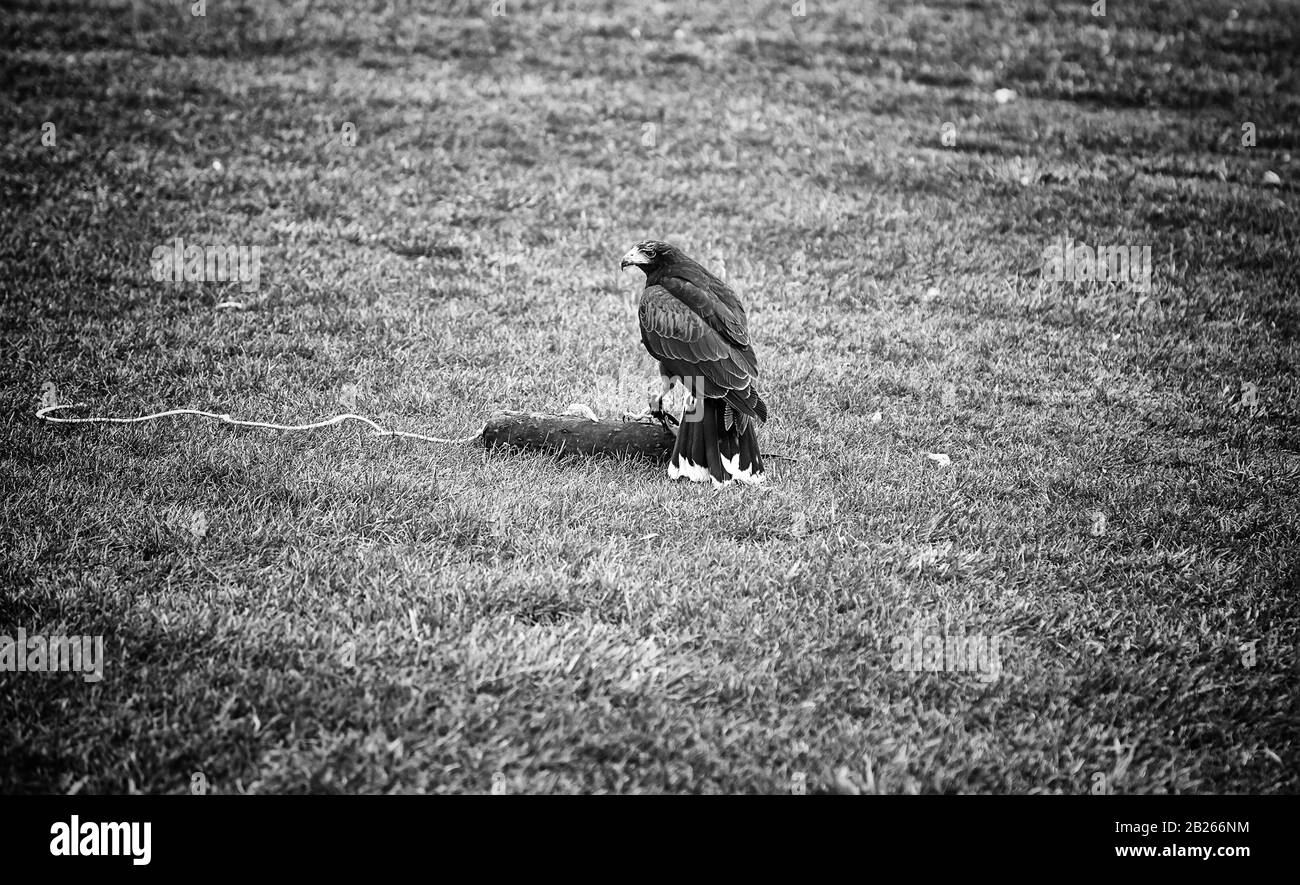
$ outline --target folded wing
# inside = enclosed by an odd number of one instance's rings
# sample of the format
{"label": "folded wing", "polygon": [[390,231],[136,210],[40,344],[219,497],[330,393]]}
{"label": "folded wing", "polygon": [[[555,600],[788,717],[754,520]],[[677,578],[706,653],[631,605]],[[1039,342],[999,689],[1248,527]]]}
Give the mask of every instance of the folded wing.
{"label": "folded wing", "polygon": [[[681,299],[661,284],[645,288],[640,301],[639,316],[643,343],[651,355],[658,359],[668,373],[681,377],[701,379],[697,394],[713,398],[724,398],[742,413],[766,420],[766,407],[757,391],[758,371],[757,360],[748,344],[740,344],[730,335],[715,328],[689,303]],[[741,313],[739,334],[747,340]]]}

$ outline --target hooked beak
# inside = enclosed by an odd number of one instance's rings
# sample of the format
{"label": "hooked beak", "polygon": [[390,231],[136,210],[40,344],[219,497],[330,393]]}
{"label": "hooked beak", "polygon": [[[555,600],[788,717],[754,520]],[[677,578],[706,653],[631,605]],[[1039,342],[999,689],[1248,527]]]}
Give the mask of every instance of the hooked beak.
{"label": "hooked beak", "polygon": [[630,266],[638,266],[648,264],[649,260],[647,256],[637,248],[633,248],[621,259],[620,266],[620,270]]}

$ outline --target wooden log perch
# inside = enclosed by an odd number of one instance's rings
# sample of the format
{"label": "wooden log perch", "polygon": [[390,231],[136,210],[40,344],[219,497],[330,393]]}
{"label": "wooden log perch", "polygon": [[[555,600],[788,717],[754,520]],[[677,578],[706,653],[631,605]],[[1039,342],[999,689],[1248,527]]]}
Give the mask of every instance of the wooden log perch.
{"label": "wooden log perch", "polygon": [[487,422],[482,434],[484,445],[489,449],[498,446],[576,455],[639,456],[661,462],[668,462],[676,437],[658,423],[612,420],[593,420],[580,416],[508,411],[494,413]]}

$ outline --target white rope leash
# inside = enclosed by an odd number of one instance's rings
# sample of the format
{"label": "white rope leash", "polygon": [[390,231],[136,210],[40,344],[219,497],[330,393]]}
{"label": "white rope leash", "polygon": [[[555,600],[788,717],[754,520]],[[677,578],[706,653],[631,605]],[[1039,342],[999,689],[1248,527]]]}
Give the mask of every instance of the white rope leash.
{"label": "white rope leash", "polygon": [[455,439],[434,437],[413,433],[386,429],[365,417],[353,414],[340,414],[326,420],[300,425],[291,425],[235,419],[228,414],[220,414],[190,409],[175,409],[139,417],[99,417],[71,418],[53,417],[47,414],[55,410],[80,407],[85,404],[50,405],[37,410],[36,417],[47,422],[64,423],[140,423],[174,415],[196,415],[217,420],[228,424],[288,431],[301,431],[336,425],[348,420],[359,421],[371,427],[375,433],[371,435],[401,437],[442,444],[462,444],[478,439],[482,434],[482,430],[471,436]]}

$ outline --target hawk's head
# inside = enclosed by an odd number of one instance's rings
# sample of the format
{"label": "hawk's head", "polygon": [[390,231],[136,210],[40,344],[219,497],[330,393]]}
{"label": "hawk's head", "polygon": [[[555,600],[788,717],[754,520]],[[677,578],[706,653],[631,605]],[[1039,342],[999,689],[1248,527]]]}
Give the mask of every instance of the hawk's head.
{"label": "hawk's head", "polygon": [[638,267],[648,274],[654,269],[675,260],[682,255],[679,249],[669,244],[658,241],[649,240],[638,243],[621,260],[620,269],[630,266]]}

